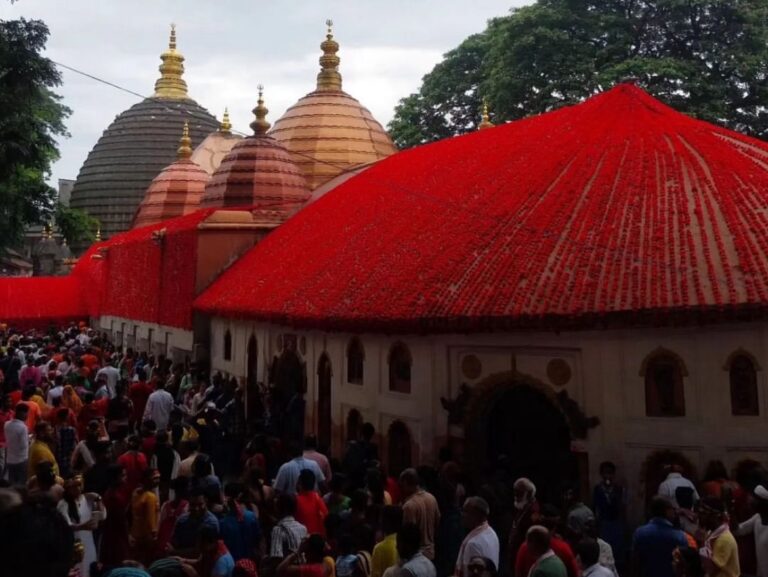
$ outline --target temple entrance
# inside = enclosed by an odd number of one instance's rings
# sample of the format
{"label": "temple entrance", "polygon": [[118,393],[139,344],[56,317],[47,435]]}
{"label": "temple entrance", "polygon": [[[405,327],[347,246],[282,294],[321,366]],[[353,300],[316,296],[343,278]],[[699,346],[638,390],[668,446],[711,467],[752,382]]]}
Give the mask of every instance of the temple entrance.
{"label": "temple entrance", "polygon": [[272,372],[274,385],[272,403],[272,415],[282,438],[287,442],[301,443],[304,435],[305,402],[303,396],[306,390],[306,367],[293,348],[286,348],[279,358],[275,358]]}
{"label": "temple entrance", "polygon": [[317,432],[318,444],[322,449],[327,450],[331,448],[332,424],[331,393],[332,370],[330,360],[326,354],[322,354],[318,366],[318,396],[317,409],[318,413],[317,428]]}
{"label": "temple entrance", "polygon": [[474,462],[474,469],[480,473],[505,476],[510,482],[519,477],[528,477],[536,484],[538,496],[542,502],[558,502],[562,487],[565,483],[578,482],[578,464],[571,452],[571,436],[568,422],[554,399],[534,385],[510,379],[486,390],[473,404],[473,408],[468,415],[467,436],[470,457]]}

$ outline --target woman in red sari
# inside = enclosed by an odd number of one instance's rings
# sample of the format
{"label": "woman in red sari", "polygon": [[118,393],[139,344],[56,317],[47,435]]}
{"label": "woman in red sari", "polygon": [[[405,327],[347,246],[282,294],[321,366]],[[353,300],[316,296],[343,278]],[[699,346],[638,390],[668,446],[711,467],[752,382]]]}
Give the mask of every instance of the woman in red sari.
{"label": "woman in red sari", "polygon": [[130,559],[128,531],[128,512],[131,496],[126,480],[126,471],[121,465],[111,465],[109,471],[109,487],[103,497],[103,503],[107,512],[106,518],[102,526],[103,531],[100,549],[100,561],[107,567],[120,566],[125,559]]}

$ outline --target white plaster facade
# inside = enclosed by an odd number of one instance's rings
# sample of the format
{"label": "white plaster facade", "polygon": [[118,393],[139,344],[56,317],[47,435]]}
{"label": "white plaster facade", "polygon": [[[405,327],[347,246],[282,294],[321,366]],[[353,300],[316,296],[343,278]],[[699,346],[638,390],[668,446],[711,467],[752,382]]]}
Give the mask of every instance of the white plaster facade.
{"label": "white plaster facade", "polygon": [[[246,378],[248,340],[254,335],[258,345],[258,380],[266,383],[268,362],[279,353],[278,340],[282,334],[296,334],[300,356],[307,366],[307,429],[317,428],[318,361],[325,352],[332,362],[332,388],[333,450],[338,453],[343,445],[343,426],[349,410],[355,408],[381,432],[386,432],[391,422],[400,418],[409,428],[414,441],[414,463],[433,462],[437,451],[448,435],[447,413],[440,404],[440,397],[454,398],[462,381],[475,388],[491,375],[517,370],[557,392],[546,371],[550,360],[564,359],[572,374],[565,388],[587,416],[598,416],[601,422],[584,441],[574,441],[574,450],[588,453],[590,484],[597,480],[600,461],[614,460],[630,492],[630,502],[638,504],[630,516],[640,517],[641,468],[648,455],[658,449],[674,449],[685,455],[701,473],[710,459],[722,459],[728,468],[744,458],[768,461],[768,411],[764,371],[756,372],[760,416],[732,416],[731,411],[730,382],[726,363],[733,351],[746,350],[764,367],[768,359],[768,324],[759,323],[675,329],[636,329],[553,333],[459,334],[430,336],[359,334],[365,353],[363,385],[349,384],[346,379],[346,348],[353,335],[300,330],[253,322],[214,318],[211,324],[211,368],[239,378]],[[680,356],[688,372],[684,380],[685,417],[647,417],[645,413],[645,382],[640,370],[645,359],[660,346]],[[412,353],[411,395],[388,391],[388,352],[397,340],[406,344]],[[469,354],[477,355],[482,367],[478,377],[470,380],[462,372],[462,359]],[[223,360],[224,334],[228,329],[232,336],[232,360]],[[386,455],[386,434],[382,440],[382,452]]]}
{"label": "white plaster facade", "polygon": [[186,358],[194,359],[195,339],[192,331],[164,325],[125,318],[105,315],[99,318],[99,326],[102,331],[108,332],[117,347],[132,348],[137,351],[146,351],[152,354],[162,354],[172,359],[174,363],[184,362]]}

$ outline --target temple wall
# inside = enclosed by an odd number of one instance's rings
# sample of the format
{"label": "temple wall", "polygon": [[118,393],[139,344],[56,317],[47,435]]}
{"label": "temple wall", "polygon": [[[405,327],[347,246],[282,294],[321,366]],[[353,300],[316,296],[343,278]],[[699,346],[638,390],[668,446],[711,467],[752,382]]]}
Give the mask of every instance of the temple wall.
{"label": "temple wall", "polygon": [[[604,460],[613,460],[630,492],[631,518],[642,517],[644,461],[656,450],[672,449],[686,456],[700,476],[711,459],[722,459],[729,469],[745,457],[768,463],[768,413],[765,375],[762,368],[768,360],[768,327],[763,323],[683,329],[648,329],[549,333],[404,336],[358,335],[365,351],[363,385],[347,383],[347,347],[352,335],[301,331],[278,326],[213,318],[212,323],[212,368],[245,379],[248,341],[254,335],[259,345],[258,380],[266,383],[268,364],[281,353],[280,344],[295,339],[297,353],[307,368],[307,430],[317,429],[318,364],[322,354],[327,354],[332,365],[331,412],[333,423],[333,451],[340,452],[344,446],[346,419],[353,408],[377,428],[385,461],[387,453],[387,429],[394,420],[403,421],[412,435],[414,464],[435,462],[438,449],[462,427],[450,427],[439,398],[455,399],[463,382],[476,392],[497,379],[493,375],[519,375],[552,393],[566,391],[585,417],[599,417],[600,424],[588,432],[587,438],[572,440],[572,450],[586,456],[589,486],[598,480],[598,465]],[[660,347],[678,356],[687,374],[683,378],[685,417],[646,417],[644,361]],[[730,355],[741,348],[757,361],[757,394],[758,416],[732,416],[728,362]],[[388,354],[396,340],[406,344],[413,358],[410,394],[389,392]],[[232,359],[224,361],[222,345],[227,329],[232,335]]]}
{"label": "temple wall", "polygon": [[194,346],[193,332],[189,330],[114,316],[103,316],[98,320],[100,329],[108,333],[116,345],[124,349],[129,347],[139,351],[149,351],[154,354],[163,354],[173,359],[174,363],[184,362],[186,357],[193,358]]}

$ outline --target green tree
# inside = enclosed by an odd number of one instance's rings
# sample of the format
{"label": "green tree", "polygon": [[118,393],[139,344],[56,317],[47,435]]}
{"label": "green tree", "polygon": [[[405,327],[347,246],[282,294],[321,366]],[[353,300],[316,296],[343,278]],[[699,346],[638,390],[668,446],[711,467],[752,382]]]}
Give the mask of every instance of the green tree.
{"label": "green tree", "polygon": [[60,98],[50,90],[61,83],[61,76],[52,62],[41,55],[48,37],[48,29],[42,21],[21,19],[10,21],[0,21],[0,250],[19,243],[26,225],[43,222],[54,208],[55,190],[44,181],[50,173],[51,165],[58,157],[56,136],[67,136],[63,120],[71,113],[69,109],[61,104]]}
{"label": "green tree", "polygon": [[[510,15],[492,20],[485,32],[467,39],[424,77],[420,91],[400,101],[389,127],[398,146],[407,147],[475,129],[479,121],[481,99],[487,98],[496,123],[517,119],[579,102],[632,76],[647,91],[683,112],[759,137],[768,137],[768,31],[768,0],[538,0],[535,4],[510,11]],[[464,105],[459,114],[452,114],[457,99]]]}
{"label": "green tree", "polygon": [[84,243],[89,244],[95,240],[95,233],[99,226],[99,221],[82,210],[71,208],[58,202],[54,214],[56,225],[68,244]]}

